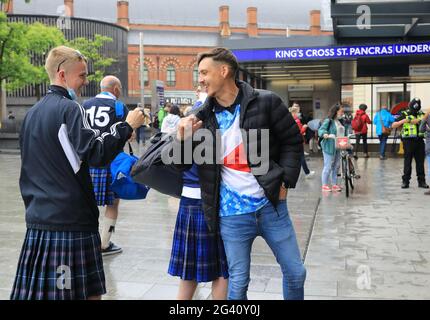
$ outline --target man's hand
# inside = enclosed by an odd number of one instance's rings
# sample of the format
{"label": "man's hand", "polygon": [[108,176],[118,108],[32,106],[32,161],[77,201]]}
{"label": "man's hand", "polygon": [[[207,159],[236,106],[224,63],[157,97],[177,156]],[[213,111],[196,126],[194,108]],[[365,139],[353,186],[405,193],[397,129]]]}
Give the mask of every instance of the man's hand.
{"label": "man's hand", "polygon": [[392,124],[392,128],[395,129],[401,126],[408,121],[407,120],[405,117],[405,119],[397,121],[396,121]]}
{"label": "man's hand", "polygon": [[283,186],[285,185],[282,185],[280,189],[279,196],[279,200],[285,200],[287,198],[288,190],[288,189]]}
{"label": "man's hand", "polygon": [[181,141],[187,140],[187,139],[191,137],[194,132],[198,129],[202,127],[203,123],[201,120],[199,120],[194,114],[187,117],[182,118],[179,122],[178,126],[177,135],[177,139]]}
{"label": "man's hand", "polygon": [[134,130],[138,128],[143,125],[144,121],[145,121],[145,117],[143,109],[139,108],[135,108],[135,109],[128,113],[126,120],[126,121],[132,128]]}

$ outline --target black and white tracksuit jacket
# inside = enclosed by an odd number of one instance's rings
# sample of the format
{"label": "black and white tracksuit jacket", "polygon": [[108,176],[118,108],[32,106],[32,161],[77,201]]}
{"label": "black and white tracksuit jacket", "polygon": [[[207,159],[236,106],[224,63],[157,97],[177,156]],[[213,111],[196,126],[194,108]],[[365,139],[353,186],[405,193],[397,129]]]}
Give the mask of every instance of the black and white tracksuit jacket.
{"label": "black and white tracksuit jacket", "polygon": [[20,178],[20,187],[26,210],[26,220],[27,228],[56,231],[86,231],[97,232],[99,213],[94,196],[93,188],[89,172],[89,166],[103,166],[110,162],[123,148],[127,140],[131,137],[132,129],[127,122],[118,122],[112,125],[110,130],[101,135],[99,130],[90,127],[84,108],[72,99],[65,88],[58,86],[50,86],[48,94],[44,97],[29,110],[23,122],[20,137],[20,143],[22,164]]}

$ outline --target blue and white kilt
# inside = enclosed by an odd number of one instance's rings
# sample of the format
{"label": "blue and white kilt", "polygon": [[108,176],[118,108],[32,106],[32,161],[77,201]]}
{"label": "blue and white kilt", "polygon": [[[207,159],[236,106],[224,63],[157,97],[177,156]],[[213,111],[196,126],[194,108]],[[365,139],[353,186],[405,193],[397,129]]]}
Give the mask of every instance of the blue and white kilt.
{"label": "blue and white kilt", "polygon": [[168,271],[171,276],[178,276],[183,280],[193,280],[199,282],[209,282],[217,279],[220,277],[228,278],[228,270],[223,243],[219,233],[214,234],[209,232],[203,213],[201,200],[181,197],[173,239],[171,255]]}
{"label": "blue and white kilt", "polygon": [[17,271],[10,298],[12,300],[85,300],[92,296],[98,296],[106,293],[105,280],[101,250],[100,236],[98,232],[65,232],[27,229],[27,231],[18,264]]}
{"label": "blue and white kilt", "polygon": [[115,198],[115,193],[110,189],[111,181],[111,173],[109,168],[90,168],[90,174],[94,190],[94,193],[97,205],[98,206],[112,205]]}

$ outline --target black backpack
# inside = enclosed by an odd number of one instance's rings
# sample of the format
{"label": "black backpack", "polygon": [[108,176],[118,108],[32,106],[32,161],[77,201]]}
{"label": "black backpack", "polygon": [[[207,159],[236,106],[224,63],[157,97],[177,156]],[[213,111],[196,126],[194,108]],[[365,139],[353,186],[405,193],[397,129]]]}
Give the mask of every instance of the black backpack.
{"label": "black backpack", "polygon": [[143,184],[164,194],[179,198],[181,197],[183,181],[182,177],[183,173],[177,169],[173,164],[164,164],[162,160],[162,152],[170,152],[176,133],[168,134],[159,132],[149,140],[150,145],[133,167],[131,171],[131,177],[135,182]]}

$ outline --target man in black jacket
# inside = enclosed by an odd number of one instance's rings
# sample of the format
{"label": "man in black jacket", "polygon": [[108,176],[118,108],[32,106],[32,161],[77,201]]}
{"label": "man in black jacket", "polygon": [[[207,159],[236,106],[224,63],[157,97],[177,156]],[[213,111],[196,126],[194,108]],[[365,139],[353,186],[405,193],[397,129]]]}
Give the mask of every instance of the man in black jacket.
{"label": "man in black jacket", "polygon": [[[205,148],[212,148],[213,159],[210,163],[192,159],[197,163],[201,163],[198,167],[205,218],[211,232],[220,232],[224,243],[229,269],[229,299],[246,299],[249,281],[251,248],[254,240],[259,235],[264,238],[274,253],[283,273],[283,293],[285,299],[303,299],[306,271],[302,263],[294,229],[288,213],[286,202],[287,189],[295,187],[300,171],[300,161],[303,150],[302,139],[298,126],[280,98],[270,91],[256,90],[244,82],[234,80],[239,67],[236,58],[230,51],[224,48],[217,48],[209,52],[200,54],[198,58],[199,72],[199,84],[206,89],[208,97],[200,112],[182,119],[178,127],[177,140],[183,147],[196,130],[207,130],[219,143],[206,143]],[[264,157],[260,163],[255,162],[257,149]],[[188,167],[180,164],[180,168]]]}
{"label": "man in black jacket", "polygon": [[97,208],[88,166],[101,166],[110,162],[122,149],[125,143],[132,136],[132,131],[144,122],[144,113],[137,109],[127,114],[126,122],[116,122],[107,132],[103,133],[90,127],[84,108],[75,101],[81,90],[87,83],[87,60],[79,51],[60,45],[49,52],[45,66],[51,82],[48,94],[29,110],[24,120],[20,135],[21,163],[20,187],[26,210],[26,219],[27,231],[20,257],[16,276],[10,299],[28,300],[33,299],[51,299],[55,300],[78,299],[99,299],[106,291],[98,225],[99,212]]}

